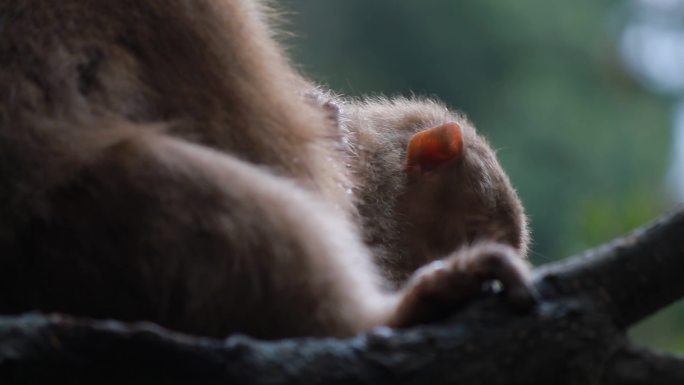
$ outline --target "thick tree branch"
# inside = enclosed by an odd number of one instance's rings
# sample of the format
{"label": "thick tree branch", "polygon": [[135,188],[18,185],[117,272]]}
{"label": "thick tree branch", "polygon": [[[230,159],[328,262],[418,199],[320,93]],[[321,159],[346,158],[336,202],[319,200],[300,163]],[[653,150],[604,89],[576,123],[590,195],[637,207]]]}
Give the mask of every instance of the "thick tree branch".
{"label": "thick tree branch", "polygon": [[537,284],[543,299],[534,310],[525,314],[514,313],[498,297],[492,296],[475,302],[445,322],[404,330],[381,329],[348,340],[306,339],[265,342],[237,336],[221,341],[180,335],[150,324],[129,325],[113,321],[89,321],[57,316],[30,315],[0,318],[0,384],[20,384],[67,383],[72,384],[129,384],[133,383],[198,384],[250,383],[259,384],[343,384],[356,383],[389,384],[522,384],[551,383],[559,385],[614,384],[645,384],[654,378],[660,384],[681,383],[684,364],[682,359],[629,348],[623,328],[684,294],[684,236],[684,211],[664,218],[646,229],[575,258],[537,270]]}
{"label": "thick tree branch", "polygon": [[648,349],[626,346],[615,354],[609,364],[606,377],[603,382],[604,385],[679,385],[684,384],[684,357],[678,357],[671,355],[655,352]]}
{"label": "thick tree branch", "polygon": [[650,225],[637,230],[630,235],[613,241],[577,257],[555,264],[550,264],[537,270],[539,286],[547,298],[559,295],[585,296],[611,312],[614,320],[620,327],[628,327],[684,296],[684,208],[672,214],[665,216]]}
{"label": "thick tree branch", "polygon": [[[613,349],[614,334],[606,320],[576,308],[552,305],[546,306],[533,316],[515,316],[493,298],[470,309],[467,316],[460,317],[447,324],[434,325],[398,332],[383,329],[348,340],[308,339],[265,342],[242,337],[233,337],[225,341],[196,338],[175,334],[149,324],[127,325],[116,322],[89,322],[54,316],[47,318],[37,315],[1,320],[0,325],[0,381],[4,384],[42,384],[46,383],[101,384],[157,383],[172,384],[214,384],[237,383],[264,384],[343,384],[362,383],[385,384],[483,384],[529,384],[530,378],[541,383],[568,384],[588,384],[601,369]],[[558,381],[558,366],[567,372],[562,382]]]}

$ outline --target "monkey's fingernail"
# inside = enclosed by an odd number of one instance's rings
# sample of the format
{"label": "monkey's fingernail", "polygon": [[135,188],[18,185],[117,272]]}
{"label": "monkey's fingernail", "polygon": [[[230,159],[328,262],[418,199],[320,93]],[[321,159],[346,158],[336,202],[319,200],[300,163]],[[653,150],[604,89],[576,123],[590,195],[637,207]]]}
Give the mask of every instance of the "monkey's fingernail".
{"label": "monkey's fingernail", "polygon": [[484,295],[488,295],[492,294],[497,295],[502,293],[505,291],[503,286],[500,281],[496,280],[491,280],[489,281],[485,281],[480,284],[480,292]]}

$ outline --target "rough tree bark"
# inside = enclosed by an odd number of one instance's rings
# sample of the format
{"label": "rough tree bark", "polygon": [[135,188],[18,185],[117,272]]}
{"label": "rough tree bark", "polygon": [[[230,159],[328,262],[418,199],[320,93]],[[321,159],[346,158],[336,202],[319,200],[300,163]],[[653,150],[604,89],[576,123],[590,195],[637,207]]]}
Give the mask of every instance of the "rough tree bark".
{"label": "rough tree bark", "polygon": [[536,284],[542,299],[532,312],[517,315],[495,296],[476,301],[451,318],[440,323],[404,330],[381,329],[347,340],[305,339],[265,342],[237,335],[222,341],[177,334],[151,324],[124,324],[119,322],[78,320],[63,316],[34,314],[0,318],[0,384],[43,384],[48,383],[97,384],[231,384],[235,383],[282,384],[496,384],[616,384],[684,384],[684,358],[633,347],[625,337],[625,329],[684,295],[684,208],[630,235],[562,262],[543,266],[536,270]]}

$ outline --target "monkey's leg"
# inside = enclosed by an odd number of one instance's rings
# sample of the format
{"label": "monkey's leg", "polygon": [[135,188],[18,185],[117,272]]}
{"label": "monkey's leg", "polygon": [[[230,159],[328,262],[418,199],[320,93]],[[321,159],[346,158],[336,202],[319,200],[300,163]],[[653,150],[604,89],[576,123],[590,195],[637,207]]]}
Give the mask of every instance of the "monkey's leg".
{"label": "monkey's leg", "polygon": [[522,309],[528,308],[536,301],[536,294],[534,290],[528,265],[517,253],[515,249],[503,244],[491,243],[481,243],[461,250],[444,259],[431,262],[415,272],[408,282],[394,317],[389,324],[393,326],[407,326],[435,319],[454,311],[455,307],[479,295],[482,291],[484,282],[498,281],[503,285],[507,299],[513,306]]}
{"label": "monkey's leg", "polygon": [[342,215],[287,179],[276,177],[268,171],[213,150],[138,129],[138,134],[112,145],[50,195],[45,214],[38,214],[18,232],[17,244],[5,249],[17,250],[11,262],[3,261],[0,273],[0,312],[17,312],[38,309],[93,317],[151,321],[182,331],[218,337],[237,331],[265,338],[305,335],[348,336],[382,323],[395,296],[382,293],[365,248]]}

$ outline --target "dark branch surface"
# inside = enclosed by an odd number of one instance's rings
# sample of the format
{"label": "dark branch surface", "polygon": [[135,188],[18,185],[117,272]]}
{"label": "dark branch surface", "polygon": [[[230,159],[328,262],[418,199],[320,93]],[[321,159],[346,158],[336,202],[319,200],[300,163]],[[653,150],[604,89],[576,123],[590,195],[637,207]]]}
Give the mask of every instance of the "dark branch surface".
{"label": "dark branch surface", "polygon": [[[276,342],[263,342],[236,336],[225,341],[197,339],[171,334],[150,325],[127,326],[112,322],[85,323],[57,317],[30,316],[3,320],[0,335],[0,374],[3,384],[86,383],[122,384],[140,383],[190,384],[248,383],[261,384],[338,384],[361,383],[384,384],[481,384],[484,378],[487,384],[529,384],[530,379],[543,383],[589,384],[614,350],[615,333],[605,319],[571,307],[545,306],[534,316],[514,316],[494,301],[485,301],[469,311],[467,317],[460,317],[449,322],[396,333],[386,329],[345,341],[307,339]],[[561,383],[557,379],[559,365],[568,373]]]}
{"label": "dark branch surface", "polygon": [[684,376],[684,359],[629,347],[623,328],[684,295],[684,236],[684,212],[680,211],[626,237],[562,263],[547,266],[537,271],[537,286],[543,298],[533,311],[522,314],[514,313],[498,298],[493,296],[474,302],[449,320],[408,330],[380,329],[348,340],[306,339],[266,342],[238,336],[223,340],[202,339],[174,333],[150,324],[125,324],[113,321],[87,321],[58,316],[29,315],[0,318],[0,383],[5,384],[138,384],[224,384],[228,383],[285,384],[498,384],[680,384]]}
{"label": "dark branch surface", "polygon": [[559,295],[585,296],[598,303],[597,305],[610,311],[616,323],[623,327],[628,327],[650,315],[654,312],[684,296],[684,207],[674,213],[663,217],[650,225],[635,231],[631,234],[589,251],[580,256],[540,268],[537,272],[540,290],[544,291],[545,297],[550,298]]}
{"label": "dark branch surface", "polygon": [[633,347],[625,347],[616,353],[610,363],[604,383],[606,385],[679,385],[684,384],[684,358],[667,355],[646,349]]}

